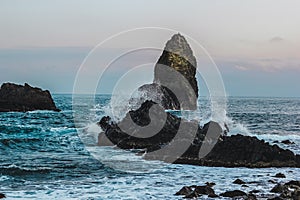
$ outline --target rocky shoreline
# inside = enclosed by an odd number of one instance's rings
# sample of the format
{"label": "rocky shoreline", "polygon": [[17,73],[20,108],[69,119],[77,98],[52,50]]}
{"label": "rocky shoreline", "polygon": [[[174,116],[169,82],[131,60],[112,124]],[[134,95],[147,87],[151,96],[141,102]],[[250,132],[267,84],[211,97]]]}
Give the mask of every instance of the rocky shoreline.
{"label": "rocky shoreline", "polygon": [[[242,191],[237,189],[223,192],[219,194],[216,194],[213,188],[217,183],[213,183],[208,182],[203,185],[198,185],[184,186],[173,195],[183,196],[183,198],[199,198],[203,197],[214,198],[224,197],[237,199],[250,200],[262,199],[269,200],[300,200],[300,181],[292,180],[285,183],[278,183],[266,194],[262,193],[261,191],[254,188],[249,192]],[[238,184],[244,187],[251,187],[251,183],[247,183],[239,179],[237,179],[231,183],[233,184],[232,188],[235,188],[234,184]]]}

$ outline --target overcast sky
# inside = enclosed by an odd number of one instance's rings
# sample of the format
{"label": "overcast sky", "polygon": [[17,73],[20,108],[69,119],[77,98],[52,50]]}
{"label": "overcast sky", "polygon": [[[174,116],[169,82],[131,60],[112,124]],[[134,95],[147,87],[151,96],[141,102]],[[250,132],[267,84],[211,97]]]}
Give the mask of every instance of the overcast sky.
{"label": "overcast sky", "polygon": [[[0,82],[13,82],[22,83],[27,82],[33,85],[48,89],[54,93],[71,93],[76,73],[84,59],[91,49],[112,35],[130,29],[142,27],[159,27],[172,29],[185,34],[199,42],[209,53],[217,64],[223,78],[228,95],[239,96],[300,96],[299,86],[300,82],[300,0],[251,0],[247,1],[233,0],[186,1],[168,0],[109,0],[105,1],[91,0],[53,0],[49,1],[31,0],[0,0]],[[107,80],[116,78],[119,70],[109,74]],[[111,87],[102,85],[102,92],[109,93]],[[156,40],[155,35],[145,35],[145,40],[151,39]],[[126,45],[121,47],[115,47],[115,55],[119,48],[127,48]],[[200,64],[202,58],[197,58]],[[161,47],[165,46],[163,41]],[[131,41],[127,41],[129,46]]]}

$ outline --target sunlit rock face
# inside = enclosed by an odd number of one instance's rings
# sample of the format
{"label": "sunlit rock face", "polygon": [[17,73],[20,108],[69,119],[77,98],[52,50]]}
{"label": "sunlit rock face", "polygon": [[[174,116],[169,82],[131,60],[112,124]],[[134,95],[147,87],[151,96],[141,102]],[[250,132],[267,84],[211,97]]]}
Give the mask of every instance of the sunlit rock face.
{"label": "sunlit rock face", "polygon": [[158,103],[166,109],[173,110],[193,110],[197,109],[198,88],[197,84],[196,75],[196,69],[197,65],[195,56],[193,54],[192,50],[186,40],[183,36],[179,34],[174,34],[171,39],[167,42],[162,54],[158,60],[155,66],[154,73],[154,83],[141,86],[138,90],[145,95],[143,96]]}

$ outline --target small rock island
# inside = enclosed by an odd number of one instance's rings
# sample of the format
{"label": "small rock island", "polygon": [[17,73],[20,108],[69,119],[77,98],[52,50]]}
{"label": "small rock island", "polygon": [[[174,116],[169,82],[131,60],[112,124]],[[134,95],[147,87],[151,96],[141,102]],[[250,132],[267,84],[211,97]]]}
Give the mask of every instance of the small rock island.
{"label": "small rock island", "polygon": [[[140,87],[139,90],[144,92],[147,98],[142,101],[138,109],[129,111],[124,118],[119,122],[114,121],[108,116],[103,117],[98,124],[103,131],[98,137],[98,145],[103,146],[114,145],[122,149],[135,150],[146,159],[153,160],[160,160],[173,163],[215,167],[246,167],[253,168],[276,167],[293,167],[300,168],[300,155],[295,155],[292,151],[280,148],[278,145],[272,145],[255,137],[240,135],[225,136],[224,131],[218,123],[211,121],[204,125],[203,127],[199,126],[199,122],[194,120],[190,121],[166,111],[167,110],[192,110],[197,108],[198,87],[195,75],[196,73],[196,60],[191,49],[184,37],[179,34],[175,34],[167,43],[165,48],[154,69],[154,82]],[[178,90],[183,91],[184,98],[178,99],[172,90]],[[178,76],[184,76],[183,80]],[[165,115],[164,119],[160,116]],[[154,129],[156,134],[153,136]]]}
{"label": "small rock island", "polygon": [[19,85],[12,83],[3,83],[0,89],[0,112],[24,112],[38,110],[45,110],[60,111],[56,106],[49,91],[47,90],[43,90],[39,88],[33,87],[26,83],[24,85]]}

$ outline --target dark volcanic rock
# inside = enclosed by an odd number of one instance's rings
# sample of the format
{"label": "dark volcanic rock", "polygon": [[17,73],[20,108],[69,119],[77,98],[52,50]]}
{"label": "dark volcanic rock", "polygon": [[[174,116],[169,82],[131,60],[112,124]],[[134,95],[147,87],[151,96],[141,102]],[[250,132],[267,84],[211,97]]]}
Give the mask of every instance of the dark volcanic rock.
{"label": "dark volcanic rock", "polygon": [[219,196],[217,195],[216,195],[214,190],[210,187],[206,185],[204,186],[185,186],[176,193],[175,195],[184,195],[184,198],[195,198],[199,197],[203,195],[207,195],[209,197],[214,198]]}
{"label": "dark volcanic rock", "polygon": [[272,188],[273,189],[269,192],[276,193],[280,194],[279,198],[284,199],[288,199],[299,200],[300,198],[300,181],[291,181],[284,184],[278,184]]}
{"label": "dark volcanic rock", "polygon": [[182,187],[179,191],[174,194],[176,195],[188,195],[193,192],[193,191],[192,187],[188,186],[183,186],[185,187]]}
{"label": "dark volcanic rock", "polygon": [[197,109],[197,105],[198,89],[196,77],[195,78],[197,65],[196,60],[190,47],[186,40],[183,36],[179,34],[175,34],[166,44],[165,48],[156,65],[155,64],[154,78],[154,82],[155,83],[141,86],[138,90],[143,93],[143,95],[146,99],[141,100],[143,101],[147,99],[158,103],[166,109],[178,110],[182,109],[187,110],[193,110]]}
{"label": "dark volcanic rock", "polygon": [[[146,152],[144,159],[160,160],[182,164],[189,164],[206,166],[233,167],[300,167],[300,157],[289,150],[280,149],[277,145],[272,145],[254,137],[239,135],[223,136],[221,141],[219,138],[222,132],[221,127],[215,122],[207,123],[202,129],[196,121],[188,121],[164,111],[164,109],[157,104],[151,101],[145,101],[139,109],[130,111],[122,121],[118,124],[111,121],[109,117],[103,117],[99,123],[105,133],[99,134],[99,145],[106,145],[107,141],[123,149],[142,149],[141,153]],[[175,144],[172,148],[167,151],[157,151],[165,148],[170,144]],[[208,152],[201,157],[198,152],[205,152],[205,146]],[[183,132],[179,136],[179,128],[182,128]],[[179,155],[177,149],[182,150]]]}
{"label": "dark volcanic rock", "polygon": [[248,195],[244,192],[239,190],[234,190],[232,191],[228,191],[220,194],[220,196],[227,197],[232,197],[230,198],[237,197],[247,196]]}
{"label": "dark volcanic rock", "polygon": [[200,197],[201,195],[194,191],[189,194],[183,197],[186,198],[190,198],[194,199]]}
{"label": "dark volcanic rock", "polygon": [[296,144],[295,143],[289,140],[283,140],[281,143],[288,145],[292,144]]}
{"label": "dark volcanic rock", "polygon": [[207,186],[196,186],[194,191],[198,193],[199,194],[208,195],[215,196],[215,192],[214,191],[211,187]]}
{"label": "dark volcanic rock", "polygon": [[232,183],[237,184],[245,184],[247,182],[245,182],[240,179],[237,179]]}
{"label": "dark volcanic rock", "polygon": [[267,167],[300,167],[300,156],[295,154],[289,150],[287,150],[280,148],[276,145],[271,145],[255,137],[246,136],[238,135],[227,136],[223,137],[223,141],[219,141],[214,147],[210,153],[202,160],[201,164],[208,166],[238,167],[260,167],[258,168]]}
{"label": "dark volcanic rock", "polygon": [[279,184],[276,185],[272,188],[270,192],[275,193],[280,193],[284,191],[285,187],[283,185]]}
{"label": "dark volcanic rock", "polygon": [[171,90],[164,86],[160,85],[156,83],[151,83],[153,84],[147,84],[142,86],[138,88],[138,90],[140,93],[140,98],[137,103],[138,104],[139,104],[147,100],[150,100],[156,102],[162,106],[163,108],[173,110],[178,110],[180,109],[180,105],[179,101],[176,96]]}
{"label": "dark volcanic rock", "polygon": [[212,182],[206,182],[205,184],[210,187],[212,187],[216,185],[216,183]]}
{"label": "dark volcanic rock", "polygon": [[282,173],[278,173],[273,177],[280,178],[286,178],[286,176]]}
{"label": "dark volcanic rock", "polygon": [[23,112],[37,110],[47,110],[60,111],[56,107],[54,102],[49,91],[48,90],[44,91],[39,88],[30,87],[26,82],[24,86],[10,83],[5,83],[1,86],[0,93],[0,112],[8,112],[12,111]]}
{"label": "dark volcanic rock", "polygon": [[[162,128],[160,132],[151,137],[147,137],[143,138],[140,135],[142,134],[148,136],[152,134],[153,128],[137,130],[135,126],[131,126],[129,120],[132,119],[135,124],[142,127],[147,126],[150,122],[149,111],[151,107],[152,110],[158,116],[154,116],[153,119],[157,119],[155,123],[156,125],[161,124],[159,114],[164,112],[163,108],[156,106],[152,107],[154,105],[158,105],[152,101],[145,101],[140,108],[135,111],[130,111],[126,116],[119,124],[115,124],[112,122],[110,122],[108,117],[102,118],[99,123],[101,128],[105,131],[105,136],[114,144],[123,149],[147,149],[147,151],[151,151],[159,149],[161,145],[170,142],[174,138],[176,134],[181,121],[181,119],[177,117],[170,114],[166,114],[166,124]],[[126,132],[119,127],[126,127],[122,129],[128,128]],[[101,142],[101,140],[98,141]]]}
{"label": "dark volcanic rock", "polygon": [[2,198],[6,198],[6,195],[2,193],[0,193],[0,200]]}

